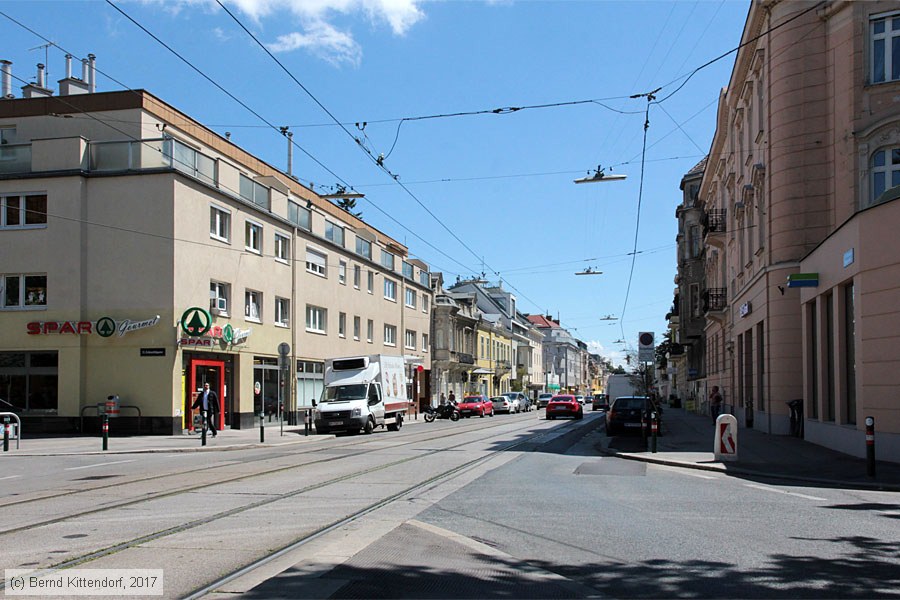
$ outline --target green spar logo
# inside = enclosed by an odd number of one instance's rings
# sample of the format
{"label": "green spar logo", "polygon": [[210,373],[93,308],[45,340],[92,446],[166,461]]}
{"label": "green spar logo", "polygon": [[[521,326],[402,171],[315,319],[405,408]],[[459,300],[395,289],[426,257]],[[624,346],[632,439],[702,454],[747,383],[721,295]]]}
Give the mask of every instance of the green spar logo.
{"label": "green spar logo", "polygon": [[180,321],[182,329],[187,336],[196,337],[200,337],[207,333],[212,327],[212,319],[210,314],[202,308],[196,307],[191,307],[184,312]]}
{"label": "green spar logo", "polygon": [[108,317],[103,317],[97,321],[96,328],[98,335],[105,338],[111,337],[116,332],[116,324],[114,320]]}

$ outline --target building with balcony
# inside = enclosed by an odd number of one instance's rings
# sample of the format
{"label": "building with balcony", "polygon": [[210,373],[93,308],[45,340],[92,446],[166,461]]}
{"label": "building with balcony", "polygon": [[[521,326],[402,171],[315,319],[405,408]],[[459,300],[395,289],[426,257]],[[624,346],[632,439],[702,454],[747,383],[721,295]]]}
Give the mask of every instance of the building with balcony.
{"label": "building with balcony", "polygon": [[442,394],[448,399],[452,391],[456,398],[461,398],[466,392],[468,383],[476,366],[475,358],[477,354],[478,326],[481,316],[476,307],[475,294],[446,292],[443,287],[443,277],[441,273],[432,273],[434,300],[432,320],[432,339],[433,345],[431,381],[432,396],[430,400],[432,405],[437,405]]}
{"label": "building with balcony", "polygon": [[[61,97],[26,89],[26,98],[0,98],[0,300],[4,334],[0,340],[0,400],[21,415],[29,431],[72,431],[82,415],[96,418],[96,407],[110,395],[118,395],[123,406],[117,427],[169,434],[192,428],[191,401],[205,381],[220,394],[222,426],[243,428],[255,425],[254,415],[308,406],[321,392],[324,358],[381,353],[403,357],[430,370],[430,323],[433,297],[427,265],[410,259],[406,247],[146,91],[92,92],[92,87],[65,80],[60,83]],[[429,391],[411,380],[408,388],[413,399]],[[10,86],[5,62],[3,90]]]}
{"label": "building with balcony", "polygon": [[[821,445],[858,455],[865,454],[864,419],[872,415],[878,424],[881,457],[900,461],[900,385],[895,348],[900,341],[897,275],[900,271],[895,226],[899,221],[900,117],[895,100],[900,89],[897,49],[900,41],[900,12],[896,2],[753,2],[750,8],[731,78],[720,98],[716,130],[700,190],[705,212],[723,211],[726,231],[706,234],[707,320],[707,384],[725,385],[725,402],[742,424],[775,434],[800,434]],[[802,400],[801,427],[791,428],[788,401]],[[720,290],[726,301],[722,312],[712,290]]]}

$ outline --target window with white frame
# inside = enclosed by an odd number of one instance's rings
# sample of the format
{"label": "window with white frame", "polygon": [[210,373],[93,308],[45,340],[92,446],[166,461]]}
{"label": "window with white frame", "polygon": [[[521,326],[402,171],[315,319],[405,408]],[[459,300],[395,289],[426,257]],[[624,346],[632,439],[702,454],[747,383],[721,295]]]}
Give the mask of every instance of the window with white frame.
{"label": "window with white frame", "polygon": [[354,288],[358,290],[360,288],[361,276],[361,267],[358,265],[354,265],[353,272],[353,284]]}
{"label": "window with white frame", "polygon": [[227,317],[228,313],[230,296],[230,285],[222,282],[210,281],[210,307],[212,313]]}
{"label": "window with white frame", "polygon": [[346,337],[346,313],[340,311],[339,315],[338,330],[338,335],[343,338]]}
{"label": "window with white frame", "polygon": [[346,284],[346,280],[347,264],[345,260],[340,260],[339,262],[338,279],[340,284],[344,285]]}
{"label": "window with white frame", "polygon": [[326,220],[325,231],[325,238],[342,247],[344,247],[344,228]]}
{"label": "window with white frame", "polygon": [[405,291],[405,306],[415,309],[417,305],[417,294],[415,290],[408,287]]}
{"label": "window with white frame", "polygon": [[290,261],[290,238],[277,233],[275,235],[275,256],[276,260],[286,263]]}
{"label": "window with white frame", "polygon": [[354,316],[353,325],[353,339],[357,341],[360,339],[361,325],[361,317],[357,316]]}
{"label": "window with white frame", "polygon": [[326,277],[327,261],[327,257],[326,255],[311,249],[307,247],[306,264],[306,271],[318,275],[322,277]]}
{"label": "window with white frame", "polygon": [[394,271],[395,257],[392,253],[382,250],[381,253],[381,265],[389,270]]}
{"label": "window with white frame", "polygon": [[290,323],[290,300],[285,298],[276,297],[275,302],[275,323],[278,325],[287,327]]}
{"label": "window with white frame", "polygon": [[405,330],[405,348],[415,350],[416,348],[416,343],[417,335],[415,331],[411,330]]}
{"label": "window with white frame", "polygon": [[356,239],[356,253],[366,258],[371,260],[372,254],[372,247],[371,242],[362,238],[358,237]]}
{"label": "window with white frame", "polygon": [[306,310],[306,330],[310,332],[321,333],[326,333],[326,329],[327,309],[320,307],[311,305],[307,305]]}
{"label": "window with white frame", "polygon": [[14,195],[0,197],[0,228],[32,228],[45,227],[47,223],[47,196],[43,194],[33,194],[31,195]]}
{"label": "window with white frame", "polygon": [[367,290],[369,294],[373,294],[374,288],[374,272],[370,270],[367,273]]}
{"label": "window with white frame", "polygon": [[260,254],[262,253],[262,226],[249,220],[245,222],[245,249],[252,252]]}
{"label": "window with white frame", "polygon": [[210,206],[210,237],[225,242],[230,242],[231,222],[231,216],[230,212],[222,208],[214,206]]}
{"label": "window with white frame", "polygon": [[895,12],[887,15],[879,15],[870,17],[870,46],[871,68],[871,84],[900,80],[900,13]]}
{"label": "window with white frame", "polygon": [[422,336],[422,348],[421,348],[423,352],[428,352],[429,350],[429,336],[427,333],[423,333]]}
{"label": "window with white frame", "polygon": [[384,344],[391,346],[396,346],[397,342],[397,329],[395,325],[384,324]]}
{"label": "window with white frame", "polygon": [[374,321],[370,319],[367,322],[367,342],[372,343],[374,338]]}
{"label": "window with white frame", "polygon": [[392,301],[396,301],[396,282],[390,279],[386,278],[384,280],[384,298]]}
{"label": "window with white frame", "polygon": [[414,277],[414,268],[412,264],[406,261],[402,261],[402,273],[405,278],[412,280]]}
{"label": "window with white frame", "polygon": [[2,274],[0,278],[0,309],[25,309],[47,307],[47,274]]}
{"label": "window with white frame", "polygon": [[885,191],[895,186],[900,185],[900,147],[897,148],[881,149],[873,153],[871,170],[872,176],[872,194],[869,200],[869,205],[874,204]]}
{"label": "window with white frame", "polygon": [[261,322],[262,318],[262,293],[258,291],[246,289],[245,292],[245,319],[256,322]]}

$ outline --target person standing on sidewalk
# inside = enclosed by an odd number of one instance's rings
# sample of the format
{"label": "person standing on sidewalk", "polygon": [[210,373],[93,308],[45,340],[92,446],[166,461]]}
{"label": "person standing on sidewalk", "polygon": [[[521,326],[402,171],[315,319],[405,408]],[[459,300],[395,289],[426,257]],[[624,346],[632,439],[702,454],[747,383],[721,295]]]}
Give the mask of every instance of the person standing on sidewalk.
{"label": "person standing on sidewalk", "polygon": [[211,390],[208,382],[204,383],[203,390],[192,405],[192,408],[200,408],[205,416],[206,421],[205,425],[212,433],[213,438],[217,436],[217,432],[216,423],[218,419],[219,404],[218,397],[215,391]]}
{"label": "person standing on sidewalk", "polygon": [[718,386],[713,386],[709,396],[710,402],[710,409],[712,418],[714,422],[720,414],[723,401],[723,399]]}

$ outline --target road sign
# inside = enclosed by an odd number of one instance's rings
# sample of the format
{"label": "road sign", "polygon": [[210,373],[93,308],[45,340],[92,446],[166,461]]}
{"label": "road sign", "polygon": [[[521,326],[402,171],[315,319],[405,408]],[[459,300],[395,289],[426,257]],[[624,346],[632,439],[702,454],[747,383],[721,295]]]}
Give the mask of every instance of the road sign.
{"label": "road sign", "polygon": [[641,362],[653,362],[655,359],[655,351],[654,336],[653,332],[640,332],[638,342],[638,360]]}
{"label": "road sign", "polygon": [[284,356],[289,356],[291,349],[289,344],[285,342],[281,342],[278,347],[278,351],[279,355]]}

